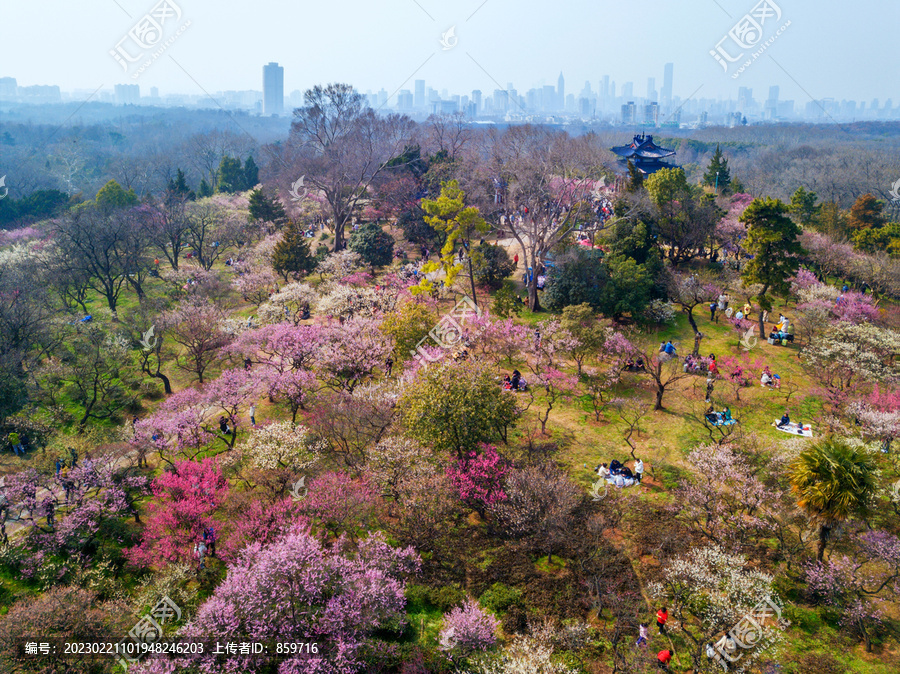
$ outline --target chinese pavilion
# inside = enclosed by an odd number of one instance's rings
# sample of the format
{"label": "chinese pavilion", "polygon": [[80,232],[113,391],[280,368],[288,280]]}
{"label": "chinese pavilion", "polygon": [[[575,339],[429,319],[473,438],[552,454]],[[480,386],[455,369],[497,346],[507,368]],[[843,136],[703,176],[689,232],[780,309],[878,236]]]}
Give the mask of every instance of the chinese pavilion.
{"label": "chinese pavilion", "polygon": [[670,149],[659,147],[653,141],[653,135],[635,135],[631,144],[624,146],[611,148],[611,151],[620,156],[619,163],[624,171],[629,160],[633,163],[636,168],[645,176],[651,175],[662,168],[677,168],[677,166],[663,161],[665,158],[674,156],[676,152]]}

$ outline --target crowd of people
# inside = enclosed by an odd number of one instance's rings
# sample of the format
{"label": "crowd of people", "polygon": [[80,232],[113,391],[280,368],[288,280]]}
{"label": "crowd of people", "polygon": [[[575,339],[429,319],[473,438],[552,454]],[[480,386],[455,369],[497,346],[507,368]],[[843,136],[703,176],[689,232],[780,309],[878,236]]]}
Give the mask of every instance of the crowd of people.
{"label": "crowd of people", "polygon": [[527,391],[527,382],[516,368],[511,375],[506,375],[503,380],[502,385],[504,390],[511,391]]}

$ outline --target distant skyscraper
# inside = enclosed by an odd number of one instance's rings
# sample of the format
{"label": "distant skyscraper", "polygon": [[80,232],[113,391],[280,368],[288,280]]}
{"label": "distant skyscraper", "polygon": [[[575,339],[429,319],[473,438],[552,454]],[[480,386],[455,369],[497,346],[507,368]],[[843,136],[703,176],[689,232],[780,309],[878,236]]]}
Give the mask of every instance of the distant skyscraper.
{"label": "distant skyscraper", "polygon": [[542,108],[546,111],[552,111],[558,106],[558,94],[556,89],[551,85],[546,85],[543,87],[542,102]]}
{"label": "distant skyscraper", "polygon": [[497,89],[494,90],[493,99],[494,111],[499,114],[504,114],[508,111],[509,105],[509,93],[505,90]]}
{"label": "distant skyscraper", "polygon": [[426,104],[425,91],[425,80],[415,80],[414,85],[414,99],[413,104],[416,109],[424,109]]}
{"label": "distant skyscraper", "polygon": [[622,98],[628,100],[633,99],[633,82],[625,82],[622,86],[622,90],[621,94]]}
{"label": "distant skyscraper", "polygon": [[636,107],[634,101],[628,101],[626,104],[622,105],[621,111],[622,121],[623,124],[634,124],[636,120]]}
{"label": "distant skyscraper", "polygon": [[481,112],[482,108],[482,92],[479,90],[473,90],[471,99],[475,110],[476,115]]}
{"label": "distant skyscraper", "polygon": [[158,87],[151,87],[150,90],[150,97],[155,99],[159,97],[159,92]]}
{"label": "distant skyscraper", "polygon": [[663,85],[661,95],[662,101],[664,105],[670,105],[672,101],[673,91],[673,81],[674,63],[667,63],[664,67],[664,72]]}
{"label": "distant skyscraper", "polygon": [[566,97],[565,96],[565,85],[564,78],[562,72],[561,72],[558,79],[557,98],[558,103],[557,108],[561,110],[565,108]]}
{"label": "distant skyscraper", "polygon": [[275,62],[271,62],[263,67],[263,115],[279,115],[284,113],[284,69]]}
{"label": "distant skyscraper", "polygon": [[140,92],[139,85],[135,84],[116,84],[114,87],[115,97],[116,103],[121,105],[128,104],[138,104],[140,101]]}
{"label": "distant skyscraper", "polygon": [[603,79],[600,86],[600,96],[602,102],[607,102],[610,98],[614,97],[614,93],[611,94],[610,89],[610,79],[608,75],[604,75]]}
{"label": "distant skyscraper", "polygon": [[10,100],[15,98],[17,94],[17,79],[10,77],[2,77],[0,80],[0,99]]}
{"label": "distant skyscraper", "polygon": [[646,97],[648,102],[653,102],[658,100],[658,96],[655,85],[655,78],[649,77],[647,85],[647,95]]}

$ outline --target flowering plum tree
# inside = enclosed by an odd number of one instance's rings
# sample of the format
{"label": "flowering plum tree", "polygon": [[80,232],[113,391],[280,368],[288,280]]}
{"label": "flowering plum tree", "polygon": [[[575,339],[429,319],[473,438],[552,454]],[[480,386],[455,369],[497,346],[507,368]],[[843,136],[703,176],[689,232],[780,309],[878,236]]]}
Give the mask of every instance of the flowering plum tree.
{"label": "flowering plum tree", "polygon": [[453,609],[448,613],[444,615],[444,626],[440,633],[439,640],[448,646],[450,651],[466,656],[477,650],[483,651],[495,645],[497,640],[496,633],[499,621],[473,601],[469,600],[462,605]]}
{"label": "flowering plum tree", "polygon": [[447,475],[458,492],[460,499],[483,515],[490,506],[505,499],[506,495],[503,489],[503,479],[509,470],[508,462],[499,455],[494,446],[482,445],[480,452],[472,451],[447,470]]}

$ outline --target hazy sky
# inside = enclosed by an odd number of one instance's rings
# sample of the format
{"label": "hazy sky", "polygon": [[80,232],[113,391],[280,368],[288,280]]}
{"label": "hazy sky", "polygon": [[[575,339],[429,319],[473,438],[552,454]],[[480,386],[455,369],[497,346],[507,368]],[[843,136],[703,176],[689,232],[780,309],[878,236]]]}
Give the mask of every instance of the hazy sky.
{"label": "hazy sky", "polygon": [[[800,106],[812,98],[888,99],[900,104],[897,42],[900,2],[889,0],[774,0],[783,15],[776,20],[773,9],[763,27],[763,42],[790,20],[790,25],[738,79],[732,79],[709,53],[756,4],[754,0],[644,0],[640,2],[609,2],[605,0],[455,0],[332,0],[312,1],[256,0],[250,2],[175,0],[182,16],[163,22],[163,40],[170,39],[183,24],[191,23],[136,80],[109,53],[155,5],[154,0],[0,0],[0,76],[14,76],[20,85],[59,84],[64,90],[110,88],[117,83],[139,83],[143,94],[156,85],[162,94],[261,88],[261,67],[272,60],[285,67],[285,93],[332,81],[347,81],[362,90],[413,88],[413,79],[425,79],[429,86],[461,94],[480,88],[487,95],[511,82],[521,94],[535,86],[555,84],[561,70],[565,75],[567,93],[578,93],[589,79],[595,92],[604,73],[618,84],[633,80],[635,97],[644,96],[650,75],[661,88],[664,63],[675,63],[674,94],[700,98],[737,97],[738,86],[752,87],[757,100],[765,99],[769,84],[781,85],[781,99],[795,99]],[[440,36],[454,25],[457,41],[450,50],[441,49]],[[134,57],[140,50],[129,38],[119,46]],[[729,37],[722,49],[735,56],[741,51]]]}

